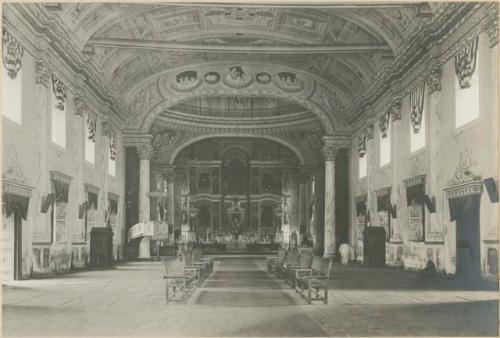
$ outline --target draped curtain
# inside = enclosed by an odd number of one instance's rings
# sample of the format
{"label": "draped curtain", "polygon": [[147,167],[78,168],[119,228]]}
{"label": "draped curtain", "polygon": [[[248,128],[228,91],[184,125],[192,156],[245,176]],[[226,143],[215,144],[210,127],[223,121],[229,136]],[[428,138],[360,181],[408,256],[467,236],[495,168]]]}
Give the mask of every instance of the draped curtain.
{"label": "draped curtain", "polygon": [[418,133],[420,130],[422,118],[424,102],[425,85],[425,81],[424,81],[411,91],[410,94],[411,122],[414,133]]}
{"label": "draped curtain", "polygon": [[457,198],[449,199],[450,221],[454,221],[460,219],[471,217],[479,217],[480,207],[480,201],[481,195],[470,195],[466,196]]}
{"label": "draped curtain", "polygon": [[424,184],[419,184],[414,186],[408,187],[406,188],[407,198],[407,204],[409,207],[414,199],[418,204],[422,205],[425,201],[424,199],[425,195],[425,188]]}
{"label": "draped curtain", "polygon": [[57,202],[61,202],[68,203],[68,201],[69,185],[65,183],[59,181],[53,180],[55,191],[55,201]]}
{"label": "draped curtain", "polygon": [[97,194],[92,192],[88,192],[88,196],[89,208],[95,207],[93,208],[97,209],[98,205],[98,198]]}
{"label": "draped curtain", "polygon": [[6,216],[8,217],[12,214],[17,212],[22,219],[27,220],[27,215],[29,204],[29,197],[20,196],[6,193],[3,196],[3,203],[5,204]]}
{"label": "draped curtain", "polygon": [[461,89],[470,88],[470,81],[476,67],[477,52],[478,46],[478,36],[469,42],[467,46],[460,50],[455,56],[455,72],[457,76],[459,83]]}

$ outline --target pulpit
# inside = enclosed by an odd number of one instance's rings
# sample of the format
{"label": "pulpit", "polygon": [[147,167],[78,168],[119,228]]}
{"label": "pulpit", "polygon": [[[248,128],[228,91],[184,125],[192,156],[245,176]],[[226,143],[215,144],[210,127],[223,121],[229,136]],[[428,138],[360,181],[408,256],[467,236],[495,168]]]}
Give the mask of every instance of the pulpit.
{"label": "pulpit", "polygon": [[97,268],[112,268],[114,263],[113,252],[113,233],[111,228],[105,227],[93,227],[90,233],[90,267]]}

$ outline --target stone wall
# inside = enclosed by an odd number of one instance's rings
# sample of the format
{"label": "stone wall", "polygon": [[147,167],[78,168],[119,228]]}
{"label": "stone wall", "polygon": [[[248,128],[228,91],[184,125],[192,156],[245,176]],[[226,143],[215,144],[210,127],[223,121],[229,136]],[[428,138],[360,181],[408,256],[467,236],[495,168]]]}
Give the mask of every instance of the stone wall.
{"label": "stone wall", "polygon": [[[444,191],[455,174],[461,156],[470,153],[476,163],[471,172],[483,179],[492,177],[498,181],[498,63],[498,45],[490,47],[487,33],[481,33],[479,39],[479,84],[480,91],[479,108],[479,118],[459,128],[455,128],[455,67],[453,58],[448,59],[441,67],[441,89],[429,94],[427,85],[424,104],[426,113],[426,146],[422,149],[410,154],[410,106],[408,93],[402,98],[401,119],[392,123],[391,162],[383,167],[379,167],[379,136],[378,123],[375,122],[374,137],[366,142],[368,161],[368,176],[359,180],[358,169],[358,147],[352,147],[350,158],[352,165],[350,179],[352,183],[351,202],[355,197],[367,194],[367,209],[371,212],[370,226],[380,225],[377,216],[377,198],[375,191],[384,187],[391,187],[390,203],[397,206],[397,218],[391,218],[392,225],[400,234],[400,238],[391,238],[386,244],[387,264],[412,269],[422,269],[429,259],[433,261],[438,270],[448,273],[455,273],[456,265],[456,223],[450,221],[448,200]],[[403,180],[417,175],[426,175],[425,184],[425,193],[436,201],[436,212],[432,213],[425,207],[425,239],[421,241],[411,241],[408,237],[408,209],[406,201],[406,190]],[[481,268],[483,276],[488,277],[487,264],[487,249],[498,249],[498,203],[491,202],[485,188],[480,203]],[[362,241],[358,241],[357,226],[351,226],[350,243],[355,249],[353,254],[360,260],[359,255],[362,250]],[[351,224],[356,225],[356,216],[355,203],[351,203]],[[353,144],[357,145],[359,132],[353,139]]]}
{"label": "stone wall", "polygon": [[[104,136],[102,119],[98,118],[95,153],[95,164],[84,162],[84,132],[86,125],[83,117],[75,114],[74,94],[79,95],[78,90],[68,88],[66,102],[66,147],[62,148],[51,141],[50,87],[52,84],[49,77],[44,84],[35,68],[35,58],[25,49],[22,61],[22,123],[18,124],[4,117],[3,122],[3,177],[16,176],[23,177],[26,185],[33,187],[29,205],[27,221],[22,222],[22,277],[27,278],[31,276],[67,272],[74,268],[85,267],[88,262],[89,248],[89,238],[85,241],[76,239],[84,221],[79,218],[79,207],[86,199],[84,184],[91,184],[99,189],[96,216],[96,226],[104,226],[106,210],[108,206],[108,193],[113,193],[119,196],[118,207],[118,220],[114,235],[114,250],[115,258],[124,256],[120,253],[123,245],[124,193],[123,187],[124,177],[124,158],[122,148],[118,146],[115,177],[108,175],[108,158],[109,154],[108,137]],[[51,184],[50,171],[56,171],[71,177],[66,214],[66,233],[63,239],[56,243],[52,241],[50,210],[46,213],[41,213],[41,204],[45,197],[51,193]],[[119,146],[121,143],[121,136],[116,127]]]}

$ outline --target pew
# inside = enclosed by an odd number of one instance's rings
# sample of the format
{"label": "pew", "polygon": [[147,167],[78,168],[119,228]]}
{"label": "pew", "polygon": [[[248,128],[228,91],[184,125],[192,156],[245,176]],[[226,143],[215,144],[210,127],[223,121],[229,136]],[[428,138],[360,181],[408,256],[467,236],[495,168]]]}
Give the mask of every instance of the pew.
{"label": "pew", "polygon": [[[325,259],[314,255],[310,269],[295,269],[295,290],[307,299],[308,304],[312,304],[312,300],[322,300],[326,305],[328,302],[328,281],[331,273],[332,265],[332,259]],[[314,293],[314,298],[312,297]]]}
{"label": "pew", "polygon": [[196,272],[197,279],[200,284],[202,280],[203,279],[204,279],[208,273],[208,267],[203,263],[199,262],[195,262],[193,254],[193,250],[189,249],[184,249],[182,251],[185,267],[190,269],[194,269]]}
{"label": "pew", "polygon": [[203,264],[204,268],[207,273],[207,277],[212,271],[213,273],[213,259],[209,257],[204,257],[202,249],[198,247],[198,248],[193,249],[193,255],[194,263],[197,264]]}
{"label": "pew", "polygon": [[164,279],[166,283],[166,304],[169,304],[170,298],[170,289],[172,289],[174,298],[178,290],[183,292],[183,294],[195,288],[197,279],[197,273],[196,269],[192,268],[186,267],[182,255],[178,255],[174,257],[168,257],[164,259],[165,271]]}

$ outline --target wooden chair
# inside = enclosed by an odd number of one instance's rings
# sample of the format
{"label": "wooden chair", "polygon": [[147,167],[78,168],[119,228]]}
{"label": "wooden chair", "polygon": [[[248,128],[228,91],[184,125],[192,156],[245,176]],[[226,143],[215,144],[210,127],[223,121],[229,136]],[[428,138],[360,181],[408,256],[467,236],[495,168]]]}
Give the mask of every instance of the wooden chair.
{"label": "wooden chair", "polygon": [[285,281],[295,289],[296,285],[295,279],[296,273],[295,275],[295,270],[300,269],[310,269],[312,264],[313,258],[313,254],[310,252],[304,252],[304,251],[300,253],[300,254],[298,262],[296,265],[286,265],[285,268],[284,273]]}
{"label": "wooden chair", "polygon": [[213,259],[208,257],[203,257],[203,250],[200,248],[195,248],[193,251],[193,257],[195,265],[200,263],[203,264],[204,268],[207,272],[207,277],[212,271],[213,273]]}
{"label": "wooden chair", "polygon": [[276,257],[268,257],[267,260],[267,271],[270,273],[276,272],[276,270],[277,266],[285,264],[284,263],[284,261],[286,256],[286,252],[284,249],[280,249]]}
{"label": "wooden chair", "polygon": [[182,251],[185,267],[191,269],[195,269],[197,278],[199,285],[206,276],[207,274],[207,268],[205,264],[199,262],[195,262],[192,249],[184,249]]}
{"label": "wooden chair", "polygon": [[[308,304],[312,304],[312,300],[322,300],[326,305],[328,302],[328,281],[331,273],[332,265],[332,259],[324,259],[315,255],[310,269],[295,269],[295,289],[304,297],[306,297]],[[313,293],[315,297],[312,298]],[[323,291],[323,297],[321,294]]]}
{"label": "wooden chair", "polygon": [[170,298],[170,289],[172,289],[174,298],[178,289],[184,293],[191,290],[196,286],[197,274],[196,269],[189,268],[185,266],[182,255],[179,255],[174,257],[168,257],[164,259],[165,271],[164,279],[166,282],[166,304],[169,304]]}
{"label": "wooden chair", "polygon": [[283,278],[287,266],[294,266],[298,264],[299,254],[300,253],[296,250],[289,250],[286,255],[285,259],[284,264],[277,266],[277,272],[279,276]]}

